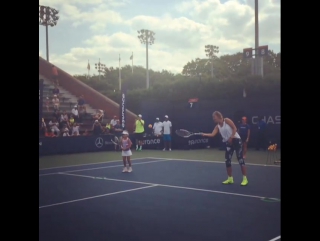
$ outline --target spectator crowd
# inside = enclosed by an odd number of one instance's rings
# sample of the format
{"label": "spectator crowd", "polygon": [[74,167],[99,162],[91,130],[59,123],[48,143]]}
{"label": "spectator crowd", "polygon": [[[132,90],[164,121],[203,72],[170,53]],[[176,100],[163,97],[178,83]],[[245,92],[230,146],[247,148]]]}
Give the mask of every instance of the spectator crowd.
{"label": "spectator crowd", "polygon": [[[47,96],[44,100],[44,109],[51,114],[52,112],[52,117],[46,121],[43,117],[39,129],[39,137],[59,137],[96,135],[110,134],[114,134],[122,132],[122,129],[120,125],[119,119],[115,115],[110,122],[106,122],[105,119],[106,117],[103,110],[97,110],[95,114],[89,115],[87,111],[85,99],[83,95],[80,96],[76,105],[74,105],[70,111],[62,111],[60,107],[61,105],[61,98],[63,104],[64,100],[61,96],[60,92],[57,83],[52,91],[52,96]],[[88,126],[82,123],[84,119],[92,120],[92,126]],[[89,128],[81,128],[85,130],[80,130],[80,126],[86,126]]]}

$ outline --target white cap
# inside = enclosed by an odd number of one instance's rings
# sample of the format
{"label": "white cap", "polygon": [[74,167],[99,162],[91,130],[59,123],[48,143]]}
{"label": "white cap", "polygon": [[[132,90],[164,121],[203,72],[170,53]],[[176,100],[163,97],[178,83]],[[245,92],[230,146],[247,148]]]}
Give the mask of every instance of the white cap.
{"label": "white cap", "polygon": [[57,97],[57,95],[53,95],[53,97]]}
{"label": "white cap", "polygon": [[98,120],[95,120],[95,122],[98,122]]}
{"label": "white cap", "polygon": [[126,131],[123,131],[122,134],[124,135],[128,135],[130,134]]}
{"label": "white cap", "polygon": [[159,120],[158,116],[156,119],[157,120]]}
{"label": "white cap", "polygon": [[137,116],[141,118],[143,116],[140,114]]}
{"label": "white cap", "polygon": [[168,118],[168,115],[163,116],[166,118]]}
{"label": "white cap", "polygon": [[69,131],[68,128],[65,128],[64,131]]}
{"label": "white cap", "polygon": [[77,105],[75,105],[74,108],[77,108]]}

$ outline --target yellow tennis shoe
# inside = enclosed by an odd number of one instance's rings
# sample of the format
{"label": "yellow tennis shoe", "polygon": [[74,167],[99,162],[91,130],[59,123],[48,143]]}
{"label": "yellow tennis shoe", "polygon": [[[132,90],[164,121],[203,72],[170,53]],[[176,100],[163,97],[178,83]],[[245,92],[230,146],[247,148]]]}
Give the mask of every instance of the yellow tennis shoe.
{"label": "yellow tennis shoe", "polygon": [[243,181],[241,182],[241,186],[246,186],[248,183],[247,177],[245,176],[243,176]]}
{"label": "yellow tennis shoe", "polygon": [[233,184],[234,183],[233,178],[234,177],[227,177],[229,178],[221,183],[226,184]]}

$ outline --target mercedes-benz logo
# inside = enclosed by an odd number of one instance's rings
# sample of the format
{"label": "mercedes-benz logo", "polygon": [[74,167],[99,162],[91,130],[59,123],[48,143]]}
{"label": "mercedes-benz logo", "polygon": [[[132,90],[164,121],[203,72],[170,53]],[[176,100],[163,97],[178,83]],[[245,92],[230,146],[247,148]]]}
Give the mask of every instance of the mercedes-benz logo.
{"label": "mercedes-benz logo", "polygon": [[95,140],[95,144],[97,148],[101,148],[103,145],[103,139],[100,137],[99,137]]}

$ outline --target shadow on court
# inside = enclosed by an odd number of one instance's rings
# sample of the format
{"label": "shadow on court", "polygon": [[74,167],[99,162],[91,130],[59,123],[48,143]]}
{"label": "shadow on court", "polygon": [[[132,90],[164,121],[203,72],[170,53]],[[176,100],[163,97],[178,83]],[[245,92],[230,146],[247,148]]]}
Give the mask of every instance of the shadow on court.
{"label": "shadow on court", "polygon": [[248,166],[248,173],[249,185],[245,187],[240,187],[241,175],[239,165],[233,164],[235,184],[225,186],[220,183],[226,178],[225,165],[220,163],[214,163],[149,159],[133,162],[133,173],[122,173],[121,161],[110,163],[45,170],[39,172],[39,229],[41,241],[56,241],[66,240],[70,241],[105,240],[173,241],[181,240],[222,241],[269,241],[280,235],[280,201],[275,201],[271,199],[262,201],[261,198],[280,198],[280,167]]}

